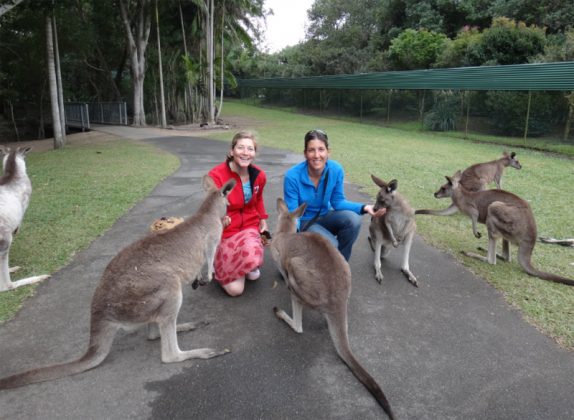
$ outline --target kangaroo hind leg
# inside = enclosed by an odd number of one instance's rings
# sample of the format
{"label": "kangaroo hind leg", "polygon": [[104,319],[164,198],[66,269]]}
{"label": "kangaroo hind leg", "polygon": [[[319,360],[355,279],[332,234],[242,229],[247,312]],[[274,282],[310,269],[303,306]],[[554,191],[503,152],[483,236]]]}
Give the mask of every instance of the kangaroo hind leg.
{"label": "kangaroo hind leg", "polygon": [[409,261],[412,244],[414,237],[414,231],[411,231],[406,237],[404,242],[404,246],[403,259],[401,269],[402,273],[406,276],[407,280],[411,283],[416,287],[418,287],[418,283],[417,279],[414,275],[410,270]]}
{"label": "kangaroo hind leg", "polygon": [[229,349],[220,350],[205,348],[183,351],[179,347],[177,337],[177,318],[182,302],[182,293],[180,289],[175,296],[173,296],[164,304],[168,305],[166,311],[157,321],[161,339],[161,356],[162,362],[167,363],[180,362],[188,359],[197,358],[206,359],[229,353]]}
{"label": "kangaroo hind leg", "polygon": [[302,324],[302,316],[303,308],[301,304],[295,296],[291,293],[292,312],[293,316],[291,317],[283,310],[276,307],[273,308],[275,315],[280,319],[286,322],[295,332],[299,333],[303,333]]}

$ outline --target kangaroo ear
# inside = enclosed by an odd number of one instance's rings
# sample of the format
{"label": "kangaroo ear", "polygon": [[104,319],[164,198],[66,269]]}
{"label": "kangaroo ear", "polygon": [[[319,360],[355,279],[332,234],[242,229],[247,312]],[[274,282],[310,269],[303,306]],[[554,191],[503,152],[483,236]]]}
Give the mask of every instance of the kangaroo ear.
{"label": "kangaroo ear", "polygon": [[506,150],[504,151],[503,152],[503,157],[508,157],[509,155],[509,154]]}
{"label": "kangaroo ear", "polygon": [[515,152],[511,152],[510,156],[512,160],[513,159],[514,159],[516,155],[516,153]]}
{"label": "kangaroo ear", "polygon": [[208,191],[212,189],[215,189],[216,187],[214,180],[208,175],[207,174],[203,176],[202,180],[202,184],[205,191]]}
{"label": "kangaroo ear", "polygon": [[18,147],[16,150],[17,153],[22,155],[24,156],[33,148],[29,146],[24,146],[22,147]]}
{"label": "kangaroo ear", "polygon": [[447,181],[449,185],[452,185],[453,184],[452,179],[450,176],[445,176],[445,178]]}
{"label": "kangaroo ear", "polygon": [[462,172],[459,170],[453,175],[452,179],[456,181],[460,181],[460,180],[462,176]]}
{"label": "kangaroo ear", "polygon": [[397,190],[398,186],[398,181],[395,179],[394,179],[389,182],[387,190],[390,192]]}
{"label": "kangaroo ear", "polygon": [[301,217],[304,213],[307,206],[307,202],[306,204],[305,202],[299,206],[292,214],[293,216],[297,218]]}
{"label": "kangaroo ear", "polygon": [[288,213],[288,209],[283,199],[279,197],[277,200],[277,211],[280,213]]}
{"label": "kangaroo ear", "polygon": [[232,178],[233,179],[228,180],[223,186],[222,185],[221,192],[224,197],[227,196],[236,185],[236,180]]}
{"label": "kangaroo ear", "polygon": [[371,174],[371,177],[374,183],[381,188],[386,188],[387,186],[387,184],[381,179]]}
{"label": "kangaroo ear", "polygon": [[10,148],[3,146],[0,145],[0,154],[8,155],[10,151]]}

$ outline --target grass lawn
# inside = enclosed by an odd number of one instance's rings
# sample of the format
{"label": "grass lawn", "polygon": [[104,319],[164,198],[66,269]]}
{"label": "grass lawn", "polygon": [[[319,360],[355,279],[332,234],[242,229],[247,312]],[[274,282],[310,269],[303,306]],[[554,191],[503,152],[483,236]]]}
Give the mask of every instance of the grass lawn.
{"label": "grass lawn", "polygon": [[[119,139],[110,141],[68,145],[62,150],[31,153],[26,157],[28,174],[33,184],[32,197],[21,228],[15,238],[10,251],[10,265],[23,267],[11,275],[14,280],[30,276],[54,272],[66,264],[77,251],[86,247],[138,201],[150,193],[155,186],[179,166],[179,160],[174,156],[147,145]],[[24,299],[34,293],[36,284],[0,294],[0,322],[10,318],[18,309]]]}
{"label": "grass lawn", "polygon": [[[444,175],[449,175],[474,163],[489,161],[501,157],[503,150],[515,151],[524,168],[519,171],[508,167],[503,178],[503,187],[529,201],[537,221],[539,235],[557,238],[574,238],[574,211],[572,207],[574,194],[574,159],[524,148],[509,147],[494,143],[491,137],[485,142],[470,141],[434,133],[396,129],[257,107],[234,101],[226,101],[223,108],[223,118],[239,117],[252,119],[252,129],[258,133],[260,145],[281,148],[302,153],[304,132],[314,128],[324,129],[329,135],[331,156],[343,164],[347,172],[347,180],[360,185],[374,198],[377,188],[370,179],[370,173],[387,180],[397,178],[400,190],[415,208],[446,208],[451,201],[434,199],[433,194],[444,181]],[[417,217],[418,233],[430,244],[452,254],[473,272],[484,278],[501,292],[510,304],[520,309],[528,320],[567,348],[574,349],[574,288],[545,281],[526,275],[516,263],[516,247],[512,247],[514,261],[493,266],[462,256],[460,250],[475,250],[478,245],[487,246],[485,225],[479,226],[484,238],[478,241],[472,234],[470,219],[460,215],[437,217],[421,215]],[[574,249],[539,243],[534,248],[533,266],[574,279]],[[230,141],[231,133],[211,135],[217,139]],[[505,143],[504,138],[499,138],[495,141]],[[566,146],[571,153],[574,146]]]}

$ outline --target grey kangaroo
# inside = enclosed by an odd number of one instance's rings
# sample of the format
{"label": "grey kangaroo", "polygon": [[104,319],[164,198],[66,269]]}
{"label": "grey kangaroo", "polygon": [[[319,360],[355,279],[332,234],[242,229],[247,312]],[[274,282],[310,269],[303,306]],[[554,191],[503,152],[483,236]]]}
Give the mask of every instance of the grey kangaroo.
{"label": "grey kangaroo", "polygon": [[518,262],[527,274],[546,280],[574,286],[574,280],[550,273],[541,271],[533,267],[531,263],[531,257],[537,238],[537,228],[533,213],[527,201],[507,191],[495,189],[475,192],[466,190],[461,184],[461,172],[457,171],[452,177],[446,176],[447,182],[434,194],[436,198],[450,197],[461,212],[471,218],[473,234],[478,238],[482,236],[477,230],[477,223],[486,224],[489,238],[487,257],[465,251],[465,255],[485,261],[491,264],[496,264],[496,241],[502,237],[503,251],[502,258],[511,261],[509,242],[518,245]]}
{"label": "grey kangaroo", "polygon": [[12,282],[10,273],[17,271],[19,267],[9,267],[9,252],[13,239],[21,224],[25,213],[27,209],[32,191],[32,186],[26,170],[25,156],[32,149],[28,147],[19,147],[13,150],[0,145],[0,153],[4,154],[3,163],[3,174],[0,178],[0,292],[14,289],[26,285],[32,284],[47,279],[51,275],[42,275],[30,277]]}
{"label": "grey kangaroo", "polygon": [[[149,324],[149,338],[156,338],[158,331],[161,339],[161,360],[165,363],[178,362],[193,358],[207,359],[224,354],[230,351],[206,348],[183,351],[178,346],[177,331],[187,331],[195,329],[195,323],[176,324],[182,301],[182,285],[195,279],[203,285],[212,279],[214,257],[223,229],[222,219],[226,212],[228,194],[236,184],[231,179],[218,190],[211,178],[207,175],[202,179],[207,195],[196,214],[172,229],[149,234],[120,251],[106,267],[92,299],[91,310],[90,338],[88,348],[84,355],[75,361],[32,370],[0,379],[0,389],[13,388],[33,383],[51,380],[79,373],[95,367],[102,363],[109,353],[114,337],[120,328],[131,330],[141,325]],[[201,268],[207,264],[207,279],[203,278]]]}
{"label": "grey kangaroo", "polygon": [[[461,177],[460,184],[469,191],[479,191],[487,189],[488,184],[495,182],[498,189],[501,189],[502,181],[502,176],[505,168],[509,166],[519,170],[522,166],[516,157],[516,152],[507,153],[505,150],[501,158],[491,161],[472,165],[464,170]],[[434,210],[420,209],[415,211],[415,214],[428,214],[442,216],[446,216],[451,215],[457,212],[457,207],[452,203],[447,209],[439,210]]]}
{"label": "grey kangaroo", "polygon": [[375,253],[374,259],[375,277],[380,284],[384,278],[381,270],[381,259],[387,256],[392,246],[397,248],[401,243],[404,247],[401,271],[413,285],[418,287],[417,279],[410,270],[409,265],[410,252],[416,229],[415,214],[408,202],[397,190],[398,180],[391,180],[388,184],[378,177],[371,175],[373,181],[380,189],[376,196],[375,211],[385,207],[388,211],[381,217],[372,217],[369,229],[369,242]]}
{"label": "grey kangaroo", "polygon": [[348,336],[347,305],[351,290],[351,273],[349,265],[337,249],[327,239],[316,233],[310,232],[296,233],[296,219],[302,215],[306,207],[305,203],[290,214],[284,200],[280,198],[277,201],[278,219],[277,230],[271,242],[271,253],[290,291],[293,317],[289,317],[285,311],[275,307],[274,312],[277,317],[283,320],[297,333],[302,333],[302,316],[303,306],[317,310],[325,316],[330,334],[338,354],[361,383],[367,388],[390,418],[394,418],[389,402],[378,384],[356,359],[350,348]]}

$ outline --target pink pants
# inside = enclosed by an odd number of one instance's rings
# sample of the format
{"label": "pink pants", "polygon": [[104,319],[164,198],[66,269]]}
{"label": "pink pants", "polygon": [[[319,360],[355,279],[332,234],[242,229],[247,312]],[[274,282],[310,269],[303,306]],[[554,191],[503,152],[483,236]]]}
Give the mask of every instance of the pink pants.
{"label": "pink pants", "polygon": [[259,232],[255,229],[245,229],[230,237],[222,240],[217,250],[214,264],[215,272],[215,278],[221,285],[225,285],[239,278],[263,265],[264,251]]}

